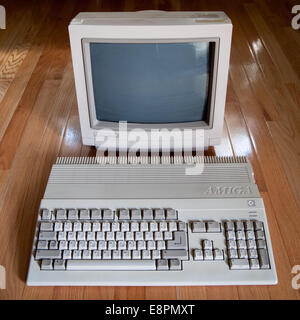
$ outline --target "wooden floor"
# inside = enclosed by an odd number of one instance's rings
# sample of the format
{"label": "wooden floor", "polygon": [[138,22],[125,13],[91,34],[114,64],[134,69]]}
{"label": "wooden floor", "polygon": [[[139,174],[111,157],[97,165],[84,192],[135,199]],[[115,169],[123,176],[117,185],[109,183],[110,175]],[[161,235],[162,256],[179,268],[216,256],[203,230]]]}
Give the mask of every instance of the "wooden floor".
{"label": "wooden floor", "polygon": [[[271,0],[231,1],[222,0],[166,1],[151,0],[95,1],[72,0],[12,1],[0,1],[7,9],[7,30],[0,30],[0,265],[6,266],[7,290],[0,290],[0,299],[300,299],[300,292],[291,288],[292,275],[291,270],[294,265],[300,265],[300,65],[300,32],[291,28],[291,7],[299,1],[286,0],[278,1]],[[247,155],[254,168],[256,179],[264,198],[270,229],[279,280],[279,284],[275,286],[207,287],[59,287],[26,287],[25,281],[39,202],[43,195],[51,165],[57,156],[95,156],[95,149],[81,145],[81,139],[67,29],[70,19],[79,11],[132,11],[146,9],[177,10],[224,10],[232,20],[234,26],[224,131],[222,144],[207,151],[208,155]]]}

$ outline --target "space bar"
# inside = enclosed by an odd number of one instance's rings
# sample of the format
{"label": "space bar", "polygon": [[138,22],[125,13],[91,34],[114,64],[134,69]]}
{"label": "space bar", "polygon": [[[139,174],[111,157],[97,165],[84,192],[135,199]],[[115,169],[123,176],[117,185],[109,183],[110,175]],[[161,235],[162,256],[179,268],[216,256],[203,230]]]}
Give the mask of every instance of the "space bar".
{"label": "space bar", "polygon": [[130,271],[145,270],[156,270],[156,265],[155,260],[97,260],[68,260],[66,266],[66,270],[89,271],[105,270],[110,271],[119,271],[126,270]]}

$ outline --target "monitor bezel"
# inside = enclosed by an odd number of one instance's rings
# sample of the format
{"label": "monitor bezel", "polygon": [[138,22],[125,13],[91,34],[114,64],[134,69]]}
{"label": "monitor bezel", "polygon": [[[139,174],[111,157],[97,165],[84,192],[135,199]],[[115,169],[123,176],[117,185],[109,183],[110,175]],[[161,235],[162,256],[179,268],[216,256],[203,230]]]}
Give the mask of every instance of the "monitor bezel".
{"label": "monitor bezel", "polygon": [[181,129],[193,129],[197,128],[206,129],[211,129],[213,125],[215,106],[216,88],[218,69],[220,38],[216,37],[212,37],[208,38],[199,38],[157,39],[116,39],[94,38],[84,38],[81,40],[82,44],[82,51],[85,74],[85,78],[87,93],[89,119],[91,128],[95,130],[108,129],[116,130],[119,126],[119,122],[106,121],[98,120],[96,114],[92,76],[90,53],[90,43],[168,43],[178,43],[201,42],[213,43],[212,74],[209,79],[209,91],[207,112],[209,112],[208,121],[197,121],[165,123],[150,123],[128,122],[127,125],[128,129],[132,129],[139,128],[147,131],[153,129],[159,129],[163,128],[170,129],[176,128]]}

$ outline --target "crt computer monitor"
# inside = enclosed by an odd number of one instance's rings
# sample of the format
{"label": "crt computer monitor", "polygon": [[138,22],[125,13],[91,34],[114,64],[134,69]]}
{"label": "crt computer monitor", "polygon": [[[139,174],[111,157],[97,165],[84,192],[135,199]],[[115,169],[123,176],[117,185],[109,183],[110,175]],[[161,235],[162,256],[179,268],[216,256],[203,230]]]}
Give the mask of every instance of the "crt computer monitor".
{"label": "crt computer monitor", "polygon": [[[108,146],[100,143],[106,140],[102,136],[119,135],[119,122],[126,122],[128,130],[142,129],[144,134],[139,142],[140,150],[150,148],[151,129],[159,133],[161,137],[172,130],[197,129],[204,129],[204,147],[216,145],[220,142],[222,135],[232,31],[231,20],[222,12],[175,12],[146,11],[142,12],[106,12],[80,13],[70,22],[69,31],[82,138],[84,144],[99,147]],[[128,149],[132,142],[128,141]],[[192,143],[190,149],[195,147]]]}

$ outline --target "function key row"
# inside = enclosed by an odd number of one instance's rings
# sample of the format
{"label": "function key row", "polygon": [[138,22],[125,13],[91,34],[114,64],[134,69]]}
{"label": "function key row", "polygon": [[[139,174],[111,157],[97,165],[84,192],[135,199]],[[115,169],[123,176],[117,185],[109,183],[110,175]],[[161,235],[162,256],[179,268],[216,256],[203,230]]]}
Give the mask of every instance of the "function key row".
{"label": "function key row", "polygon": [[[122,220],[177,220],[178,218],[177,211],[173,209],[130,209],[122,208],[115,211],[110,209],[54,209],[54,219],[57,220],[111,220],[117,219]],[[47,209],[41,209],[41,220],[52,220],[53,218],[51,211]]]}

